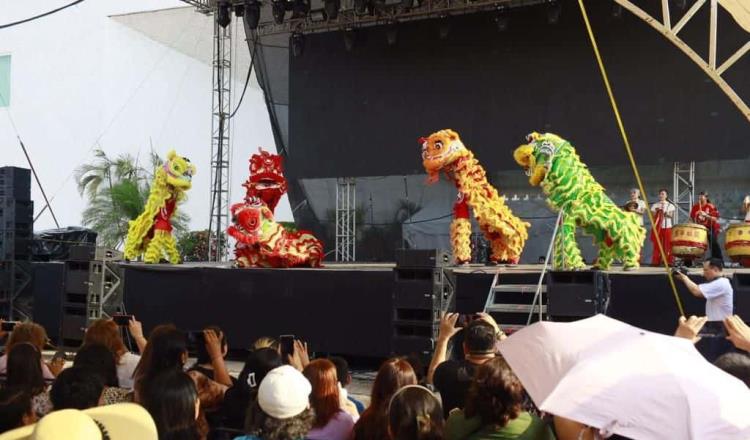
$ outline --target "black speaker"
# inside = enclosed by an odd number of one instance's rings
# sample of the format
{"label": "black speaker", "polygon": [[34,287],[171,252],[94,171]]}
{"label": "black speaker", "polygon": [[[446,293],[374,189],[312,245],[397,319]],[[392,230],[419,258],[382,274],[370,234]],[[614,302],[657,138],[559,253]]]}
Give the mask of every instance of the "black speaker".
{"label": "black speaker", "polygon": [[589,317],[599,313],[606,313],[609,300],[610,288],[610,281],[607,273],[599,271],[561,271],[549,273],[547,288],[547,312],[551,319],[559,321]]}
{"label": "black speaker", "polygon": [[733,277],[733,287],[734,291],[733,295],[734,301],[734,314],[738,315],[746,321],[750,321],[750,273],[735,273]]}
{"label": "black speaker", "polygon": [[446,251],[435,249],[397,249],[395,254],[396,268],[424,268],[443,267],[450,264],[450,254]]}
{"label": "black speaker", "polygon": [[29,169],[7,166],[5,167],[0,167],[0,198],[4,197],[13,198],[22,201],[31,201],[31,173]]}
{"label": "black speaker", "polygon": [[34,280],[33,287],[33,320],[44,327],[51,341],[58,346],[62,341],[62,310],[65,287],[65,263],[59,262],[46,262],[42,263],[33,263]]}

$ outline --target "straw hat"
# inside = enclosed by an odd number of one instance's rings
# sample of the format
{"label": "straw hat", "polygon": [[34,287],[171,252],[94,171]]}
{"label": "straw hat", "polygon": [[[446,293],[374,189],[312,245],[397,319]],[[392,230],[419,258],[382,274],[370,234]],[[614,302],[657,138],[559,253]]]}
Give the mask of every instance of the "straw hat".
{"label": "straw hat", "polygon": [[130,403],[125,403],[92,408],[84,411],[69,409],[52,412],[43,418],[36,424],[13,430],[0,435],[0,440],[54,440],[65,439],[88,440],[121,440],[128,439],[151,440],[158,440],[157,429],[149,413],[141,406]]}

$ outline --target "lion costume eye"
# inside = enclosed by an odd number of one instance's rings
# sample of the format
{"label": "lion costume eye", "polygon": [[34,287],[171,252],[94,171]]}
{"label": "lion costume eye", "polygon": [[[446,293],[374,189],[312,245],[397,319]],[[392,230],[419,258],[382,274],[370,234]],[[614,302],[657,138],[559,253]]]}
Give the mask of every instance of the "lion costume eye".
{"label": "lion costume eye", "polygon": [[437,150],[441,149],[443,145],[441,141],[436,141],[434,145]]}

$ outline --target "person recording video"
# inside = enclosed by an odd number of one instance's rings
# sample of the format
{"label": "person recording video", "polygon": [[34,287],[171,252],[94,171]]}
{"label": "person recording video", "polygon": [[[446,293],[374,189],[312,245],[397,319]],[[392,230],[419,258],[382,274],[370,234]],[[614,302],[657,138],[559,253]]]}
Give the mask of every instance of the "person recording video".
{"label": "person recording video", "polygon": [[698,284],[691,280],[684,272],[677,270],[673,272],[674,276],[682,282],[693,296],[706,300],[706,317],[708,321],[704,327],[705,332],[698,348],[710,362],[731,349],[731,345],[726,339],[723,325],[723,321],[733,315],[733,289],[730,280],[723,276],[723,260],[716,258],[712,258],[703,264],[703,276],[707,282]]}

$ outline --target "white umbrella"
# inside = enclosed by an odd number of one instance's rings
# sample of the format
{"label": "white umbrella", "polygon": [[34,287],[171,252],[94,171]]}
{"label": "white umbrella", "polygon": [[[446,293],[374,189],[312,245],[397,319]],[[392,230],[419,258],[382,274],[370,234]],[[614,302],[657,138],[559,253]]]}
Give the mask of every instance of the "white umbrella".
{"label": "white umbrella", "polygon": [[599,314],[594,317],[571,323],[540,322],[517,332],[500,344],[500,351],[521,381],[531,397],[541,410],[637,440],[663,439],[750,440],[750,391],[744,383],[708,363],[688,340],[646,331]]}

